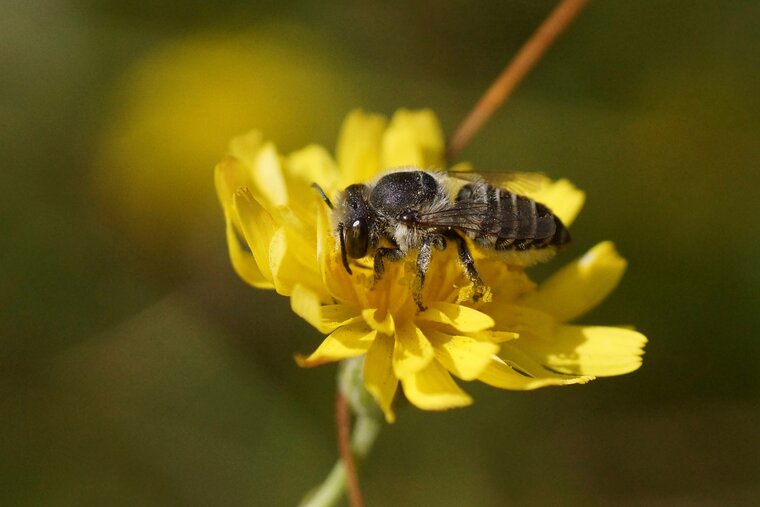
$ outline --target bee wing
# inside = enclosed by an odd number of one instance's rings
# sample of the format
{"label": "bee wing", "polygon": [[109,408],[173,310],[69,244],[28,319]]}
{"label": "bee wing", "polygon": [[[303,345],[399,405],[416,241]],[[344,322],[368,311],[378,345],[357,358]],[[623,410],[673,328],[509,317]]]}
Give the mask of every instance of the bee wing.
{"label": "bee wing", "polygon": [[418,216],[418,223],[425,227],[449,227],[466,231],[484,234],[497,234],[501,228],[500,222],[489,219],[489,204],[485,202],[464,201],[460,202],[452,203],[444,207],[423,213]]}
{"label": "bee wing", "polygon": [[499,188],[503,188],[514,193],[524,195],[528,195],[537,193],[551,183],[551,179],[542,173],[528,172],[492,171],[484,172],[461,171],[449,171],[447,174],[451,177],[469,182],[484,181],[493,186]]}

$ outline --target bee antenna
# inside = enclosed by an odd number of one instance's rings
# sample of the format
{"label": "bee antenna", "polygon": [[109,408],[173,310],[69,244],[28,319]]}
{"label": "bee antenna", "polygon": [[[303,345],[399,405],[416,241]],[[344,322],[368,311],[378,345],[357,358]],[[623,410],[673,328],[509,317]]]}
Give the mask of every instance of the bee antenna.
{"label": "bee antenna", "polygon": [[327,205],[332,211],[334,207],[334,206],[320,185],[315,182],[314,181],[311,185],[311,186],[316,189],[322,199]]}
{"label": "bee antenna", "polygon": [[[344,224],[339,222],[338,227],[338,233],[340,242],[342,262],[345,268],[349,275],[353,275],[349,265],[347,256],[347,252],[345,244],[345,237]],[[329,206],[329,200],[328,203]]]}

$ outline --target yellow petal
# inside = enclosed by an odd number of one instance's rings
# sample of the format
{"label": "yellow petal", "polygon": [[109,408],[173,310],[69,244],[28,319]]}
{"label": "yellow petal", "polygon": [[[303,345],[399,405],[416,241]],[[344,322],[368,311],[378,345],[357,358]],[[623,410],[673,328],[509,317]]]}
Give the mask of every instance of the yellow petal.
{"label": "yellow petal", "polygon": [[295,254],[293,245],[289,242],[287,231],[283,226],[275,231],[270,244],[269,252],[270,270],[273,283],[278,294],[285,295],[290,295],[294,286],[298,284],[308,287],[326,298],[327,292],[318,273],[299,262],[298,258]]}
{"label": "yellow petal", "polygon": [[523,372],[517,370],[499,357],[497,355],[477,377],[480,381],[497,388],[512,390],[529,390],[554,385],[563,385],[581,383],[585,383],[593,378],[586,376],[574,377],[564,377],[547,372],[548,376],[540,377],[532,377]]}
{"label": "yellow petal", "polygon": [[288,191],[288,207],[278,210],[281,214],[284,221],[296,230],[300,236],[309,241],[312,251],[315,247],[316,207],[326,207],[316,190],[312,185],[316,183],[325,191],[328,196],[334,196],[337,190],[339,173],[337,166],[330,155],[323,147],[316,145],[311,145],[289,155],[285,163],[286,170],[285,175]]}
{"label": "yellow petal", "polygon": [[499,350],[499,344],[478,340],[469,336],[449,335],[431,330],[425,330],[434,346],[436,359],[447,369],[456,376],[464,380],[473,380],[480,374],[492,360],[492,356]]}
{"label": "yellow petal", "polygon": [[230,156],[226,156],[223,160],[216,165],[214,175],[216,189],[218,198],[224,208],[231,206],[233,196],[238,188],[250,185],[247,175],[246,169],[240,161]]}
{"label": "yellow petal", "polygon": [[395,416],[392,408],[392,404],[398,384],[398,380],[393,371],[392,360],[395,340],[392,336],[377,334],[365,358],[364,373],[365,388],[374,398],[383,412],[388,423],[394,422]]}
{"label": "yellow petal", "polygon": [[423,162],[424,158],[415,139],[406,131],[395,129],[397,130],[387,130],[383,137],[381,163],[383,168],[417,167],[424,167]]}
{"label": "yellow petal", "polygon": [[529,192],[529,197],[547,206],[555,215],[559,217],[566,226],[570,226],[579,213],[585,201],[585,193],[577,188],[572,183],[565,179],[560,179],[546,186],[535,192]]}
{"label": "yellow petal", "polygon": [[394,115],[388,128],[385,132],[382,141],[381,164],[383,168],[389,168],[405,166],[412,166],[426,169],[433,168],[440,169],[444,168],[444,141],[440,125],[434,113],[430,110],[411,111],[404,109],[399,109]]}
{"label": "yellow petal", "polygon": [[566,379],[574,376],[573,375],[552,371],[543,364],[543,357],[535,354],[526,348],[537,340],[534,336],[528,337],[522,334],[520,339],[501,344],[500,349],[497,355],[499,361],[503,362],[514,370],[523,375],[530,378],[541,379]]}
{"label": "yellow petal", "polygon": [[313,227],[305,234],[300,234],[297,230],[286,225],[287,237],[288,243],[291,247],[292,254],[297,258],[298,262],[314,273],[319,273],[319,264],[317,255],[316,238],[316,232]]}
{"label": "yellow petal", "polygon": [[524,306],[509,304],[505,304],[498,301],[491,304],[489,311],[496,317],[496,324],[495,328],[499,330],[507,330],[517,333],[521,335],[525,334],[546,336],[552,334],[557,324],[555,320],[545,312]]}
{"label": "yellow petal", "polygon": [[[306,208],[302,205],[297,207],[278,207],[272,208],[274,221],[277,226],[284,227],[287,232],[288,244],[292,247],[291,251],[301,264],[316,272],[318,271],[318,262],[316,244],[316,238],[315,207],[309,210],[309,214],[302,213],[306,209],[301,209],[301,212],[296,213],[296,208]],[[311,195],[309,201],[314,204],[315,196]]]}
{"label": "yellow petal", "polygon": [[244,251],[241,247],[233,225],[229,217],[229,213],[225,213],[226,217],[226,236],[229,254],[233,268],[238,275],[247,283],[257,288],[264,289],[271,289],[274,287],[270,280],[266,279],[259,268],[253,255]]}
{"label": "yellow petal", "polygon": [[574,375],[613,376],[627,373],[638,369],[642,362],[643,348],[647,341],[645,336],[633,330],[615,327],[589,326],[570,326],[564,325],[557,327],[553,335],[548,337],[536,337],[532,339],[521,339],[514,342],[515,346],[553,371]]}
{"label": "yellow petal", "polygon": [[358,109],[349,113],[342,126],[339,136],[336,149],[337,160],[341,171],[341,188],[353,183],[358,183],[366,181],[377,175],[381,168],[380,163],[380,154],[381,138],[387,122],[386,118],[382,115],[365,113]]}
{"label": "yellow petal", "polygon": [[270,245],[275,229],[271,215],[255,200],[247,187],[242,187],[235,192],[233,200],[233,209],[237,215],[242,232],[249,247],[264,277],[271,280],[270,262],[269,255]]}
{"label": "yellow petal", "polygon": [[228,149],[228,153],[233,157],[240,161],[249,171],[254,167],[256,158],[263,143],[263,137],[261,131],[253,130],[245,134],[234,138],[229,142]]}
{"label": "yellow petal", "polygon": [[446,369],[434,360],[425,369],[401,379],[404,392],[408,400],[417,407],[427,410],[443,410],[470,405],[472,401],[471,397],[456,384]]}
{"label": "yellow petal", "polygon": [[433,359],[434,354],[432,345],[420,329],[410,322],[405,322],[396,328],[396,338],[393,361],[393,365],[394,371],[397,377],[402,378],[408,375],[419,371],[427,366]]}
{"label": "yellow petal", "polygon": [[466,161],[462,161],[456,163],[449,168],[449,172],[454,172],[452,173],[461,172],[465,172],[465,173],[474,171],[474,168],[471,162]]}
{"label": "yellow petal", "polygon": [[395,334],[395,322],[391,313],[385,310],[373,309],[364,309],[362,312],[362,316],[366,322],[371,328],[376,329],[381,333],[391,336]]}
{"label": "yellow petal", "polygon": [[[520,339],[502,344],[499,353],[494,356],[494,360],[478,378],[483,381],[500,388],[525,390],[545,386],[585,383],[595,378],[590,375],[575,375],[554,371],[542,363],[540,358],[535,357],[517,344],[529,342],[530,338],[521,337]],[[513,373],[523,376],[528,380],[521,381]]]}
{"label": "yellow petal", "polygon": [[337,188],[339,175],[338,167],[332,157],[325,148],[319,145],[313,144],[292,153],[287,158],[288,176],[298,180],[304,184],[304,187],[311,191],[309,197],[314,196],[314,190],[308,186],[315,182],[328,192]]}
{"label": "yellow petal", "polygon": [[303,367],[311,367],[360,355],[368,351],[376,337],[377,332],[368,328],[364,322],[355,322],[338,328],[325,338],[321,345],[309,357],[296,356],[296,362]]}
{"label": "yellow petal", "polygon": [[514,332],[500,331],[486,331],[488,336],[487,340],[493,343],[499,344],[519,338],[519,334]]}
{"label": "yellow petal", "polygon": [[482,331],[490,328],[494,326],[494,321],[490,316],[486,314],[465,306],[441,302],[433,302],[425,311],[418,314],[417,318],[423,321],[434,322],[449,325],[460,331],[465,333]]}
{"label": "yellow petal", "polygon": [[253,183],[253,191],[260,202],[270,209],[274,207],[285,207],[289,203],[287,187],[279,157],[275,145],[271,142],[265,142],[259,150],[253,162],[253,166],[251,170],[251,179]]}
{"label": "yellow petal", "polygon": [[494,316],[497,321],[496,312],[490,310],[496,305],[513,303],[520,297],[535,290],[536,284],[530,280],[524,269],[519,268],[512,266],[505,266],[503,261],[499,258],[488,257],[478,260],[477,266],[483,280],[487,280],[492,290],[492,300],[488,307],[490,314]]}
{"label": "yellow petal", "polygon": [[364,321],[356,308],[342,304],[325,304],[324,296],[300,284],[295,284],[291,293],[291,307],[294,312],[322,333],[329,333],[341,326],[354,322]]}
{"label": "yellow petal", "polygon": [[521,304],[548,313],[561,322],[571,321],[598,305],[618,284],[626,267],[626,262],[616,251],[612,242],[607,241],[597,245],[583,256],[564,267],[545,282],[539,286],[538,290],[522,299]]}

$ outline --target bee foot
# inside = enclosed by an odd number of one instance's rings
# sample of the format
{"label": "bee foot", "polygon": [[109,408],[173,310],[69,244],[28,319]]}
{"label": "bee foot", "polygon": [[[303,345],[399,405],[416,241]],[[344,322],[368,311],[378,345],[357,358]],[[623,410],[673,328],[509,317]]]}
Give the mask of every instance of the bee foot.
{"label": "bee foot", "polygon": [[481,301],[486,302],[490,301],[491,297],[490,286],[477,284],[473,287],[472,292],[470,299],[474,304]]}

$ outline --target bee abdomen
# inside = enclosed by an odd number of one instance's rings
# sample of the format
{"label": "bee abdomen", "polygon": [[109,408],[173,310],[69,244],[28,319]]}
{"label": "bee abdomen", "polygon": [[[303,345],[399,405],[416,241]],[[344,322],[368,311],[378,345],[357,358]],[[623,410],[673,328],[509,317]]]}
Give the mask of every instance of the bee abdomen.
{"label": "bee abdomen", "polygon": [[563,223],[546,206],[527,197],[510,192],[506,190],[489,186],[482,197],[488,204],[488,209],[482,225],[482,232],[473,235],[472,239],[482,246],[498,250],[514,250],[521,251],[562,245],[570,241],[570,235]]}

